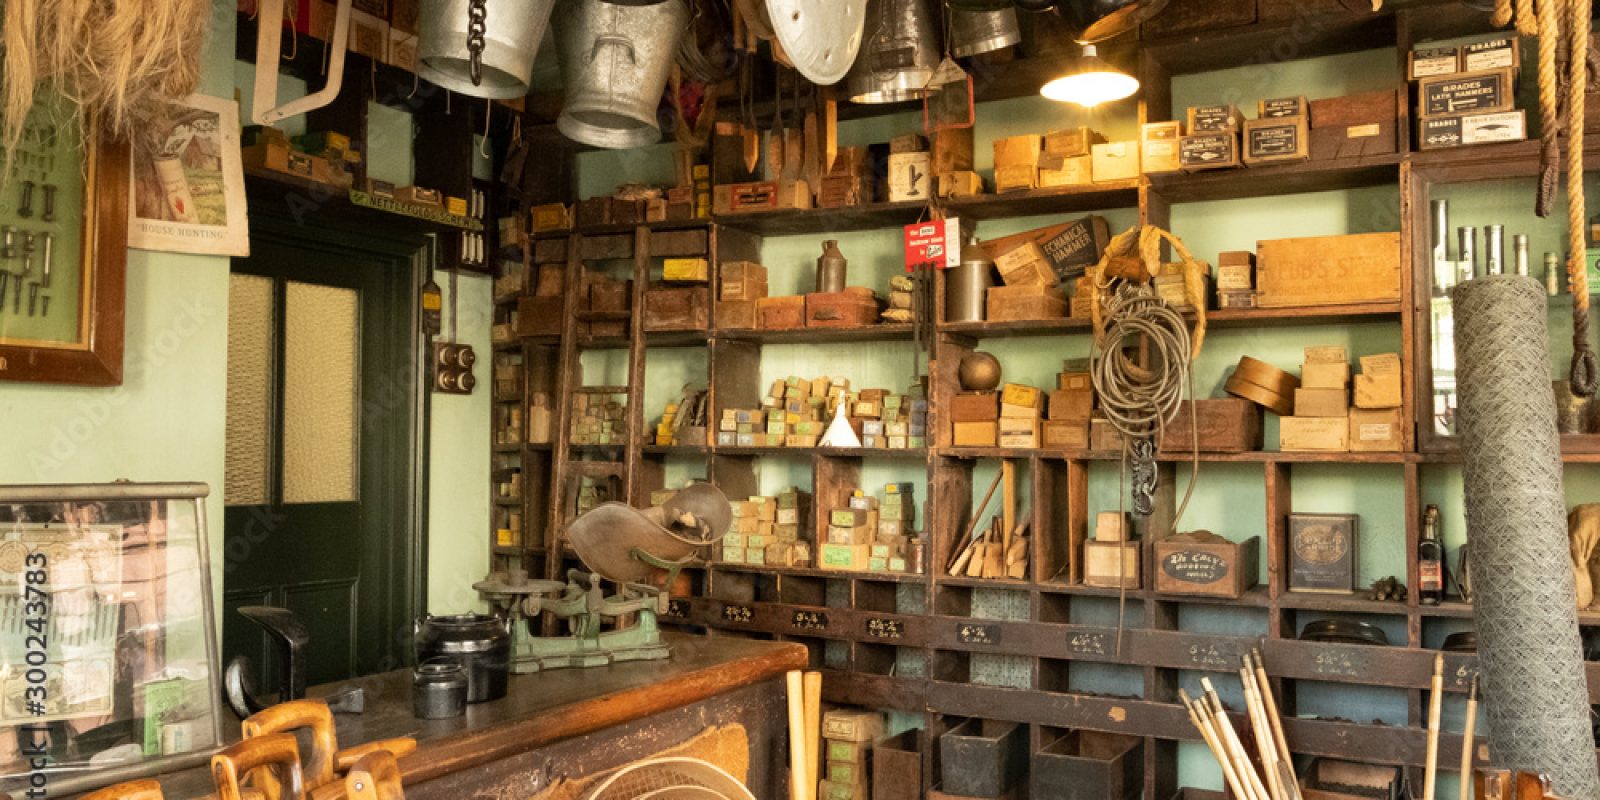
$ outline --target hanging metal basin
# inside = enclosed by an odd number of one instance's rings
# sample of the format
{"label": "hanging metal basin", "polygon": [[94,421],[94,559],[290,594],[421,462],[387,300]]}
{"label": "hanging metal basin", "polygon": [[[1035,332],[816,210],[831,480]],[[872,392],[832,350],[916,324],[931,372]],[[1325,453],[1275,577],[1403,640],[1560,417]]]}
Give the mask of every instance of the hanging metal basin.
{"label": "hanging metal basin", "polygon": [[860,47],[864,25],[866,0],[765,0],[777,41],[798,71],[809,80],[820,85],[832,85],[844,78],[855,59]]}
{"label": "hanging metal basin", "polygon": [[999,9],[983,11],[968,11],[951,9],[951,53],[957,57],[969,57],[1002,49],[1021,43],[1021,31],[1015,7],[1007,6]]}
{"label": "hanging metal basin", "polygon": [[847,79],[847,89],[852,101],[858,103],[890,103],[919,99],[925,95],[928,82],[940,60],[942,52],[939,19],[927,0],[868,0],[863,43]]}
{"label": "hanging metal basin", "polygon": [[476,97],[496,99],[512,99],[526,96],[537,51],[547,29],[555,0],[489,0],[486,4],[484,43],[480,84],[474,85],[471,78],[468,42],[469,0],[422,0],[419,19],[418,70],[422,78],[449,90]]}
{"label": "hanging metal basin", "polygon": [[683,0],[670,0],[647,6],[624,6],[598,0],[563,0],[554,22],[565,92],[565,105],[556,125],[562,134],[575,141],[600,148],[623,149],[653,144],[661,139],[656,113],[687,23],[687,9]]}

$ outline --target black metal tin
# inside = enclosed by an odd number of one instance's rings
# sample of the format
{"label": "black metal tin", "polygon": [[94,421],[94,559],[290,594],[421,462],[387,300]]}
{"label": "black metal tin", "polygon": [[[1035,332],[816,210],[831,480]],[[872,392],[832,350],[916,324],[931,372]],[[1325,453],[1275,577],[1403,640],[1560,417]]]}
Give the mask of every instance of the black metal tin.
{"label": "black metal tin", "polygon": [[510,637],[507,621],[495,616],[475,614],[424,617],[415,623],[416,660],[419,664],[442,658],[460,665],[466,674],[468,684],[467,703],[477,703],[499,699],[506,694],[509,669]]}

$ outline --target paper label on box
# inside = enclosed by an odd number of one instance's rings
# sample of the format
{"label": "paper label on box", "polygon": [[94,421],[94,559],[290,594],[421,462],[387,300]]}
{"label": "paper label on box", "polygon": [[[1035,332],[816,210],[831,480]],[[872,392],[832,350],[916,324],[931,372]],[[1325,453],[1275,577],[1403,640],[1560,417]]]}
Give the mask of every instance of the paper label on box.
{"label": "paper label on box", "polygon": [[1468,44],[1462,47],[1462,56],[1463,66],[1466,71],[1474,71],[1512,67],[1516,66],[1516,54],[1514,40],[1506,37],[1492,40]]}
{"label": "paper label on box", "polygon": [[1393,426],[1388,423],[1363,423],[1358,426],[1358,440],[1363,441],[1386,441],[1393,438],[1392,434]]}
{"label": "paper label on box", "polygon": [[1370,124],[1355,125],[1347,127],[1346,134],[1347,139],[1376,137],[1380,134],[1382,126],[1378,123],[1368,123]]}
{"label": "paper label on box", "polygon": [[1411,58],[1411,79],[1452,74],[1458,71],[1458,60],[1457,51],[1453,48],[1436,48],[1413,50]]}

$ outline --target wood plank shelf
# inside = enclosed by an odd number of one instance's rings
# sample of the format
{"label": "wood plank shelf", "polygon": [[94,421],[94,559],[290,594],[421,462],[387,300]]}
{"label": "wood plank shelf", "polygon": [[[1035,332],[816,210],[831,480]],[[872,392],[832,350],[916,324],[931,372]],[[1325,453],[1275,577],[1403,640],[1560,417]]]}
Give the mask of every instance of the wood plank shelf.
{"label": "wood plank shelf", "polygon": [[948,215],[964,219],[985,220],[1063,213],[1075,213],[1136,207],[1138,203],[1139,180],[1122,181],[994,194],[987,194],[949,199],[942,205]]}
{"label": "wood plank shelf", "polygon": [[905,323],[884,323],[869,326],[838,328],[804,328],[780,330],[764,329],[719,329],[714,332],[715,338],[726,340],[767,344],[798,343],[811,344],[911,340],[913,336],[913,325]]}
{"label": "wood plank shelf", "polygon": [[[1317,306],[1271,307],[1244,309],[1209,309],[1206,314],[1208,329],[1260,328],[1265,327],[1381,323],[1399,323],[1402,310],[1401,303],[1395,302],[1352,303]],[[938,332],[979,338],[1041,337],[1090,333],[1092,325],[1088,318],[1070,317],[1040,320],[955,322],[943,322],[938,325]],[[1185,317],[1193,321],[1195,315],[1188,313]]]}
{"label": "wood plank shelf", "polygon": [[1201,202],[1275,196],[1381,186],[1396,186],[1403,155],[1387,154],[1374,156],[1206,171],[1197,173],[1153,175],[1149,177],[1151,187],[1170,203]]}
{"label": "wood plank shelf", "polygon": [[1334,612],[1373,615],[1378,616],[1404,616],[1410,613],[1407,602],[1391,601],[1378,601],[1367,599],[1363,594],[1343,595],[1284,591],[1278,597],[1277,602],[1280,607],[1288,609],[1321,612]]}
{"label": "wood plank shelf", "polygon": [[890,202],[835,208],[788,209],[734,214],[713,215],[713,219],[718,225],[764,236],[802,235],[858,231],[898,227],[913,223],[926,214],[928,204],[922,201]]}

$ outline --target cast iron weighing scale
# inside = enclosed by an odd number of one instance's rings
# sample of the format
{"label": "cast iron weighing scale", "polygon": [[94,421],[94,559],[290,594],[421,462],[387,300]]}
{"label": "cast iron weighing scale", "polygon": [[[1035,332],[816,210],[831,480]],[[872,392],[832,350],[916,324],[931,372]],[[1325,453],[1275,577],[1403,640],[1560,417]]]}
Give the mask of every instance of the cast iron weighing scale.
{"label": "cast iron weighing scale", "polygon": [[[617,502],[603,503],[569,523],[565,537],[587,570],[570,569],[566,581],[528,579],[525,574],[494,573],[472,587],[512,622],[511,673],[522,674],[557,668],[599,666],[619,662],[668,658],[671,650],[661,639],[656,616],[666,610],[669,592],[645,581],[655,572],[664,571],[667,579],[660,586],[671,587],[680,571],[696,562],[701,549],[719,541],[731,526],[731,509],[727,497],[713,485],[700,483],[679,491],[660,506],[642,510]],[[540,636],[531,631],[545,612],[566,623],[568,635]],[[615,582],[618,591],[607,595],[603,581]]]}

